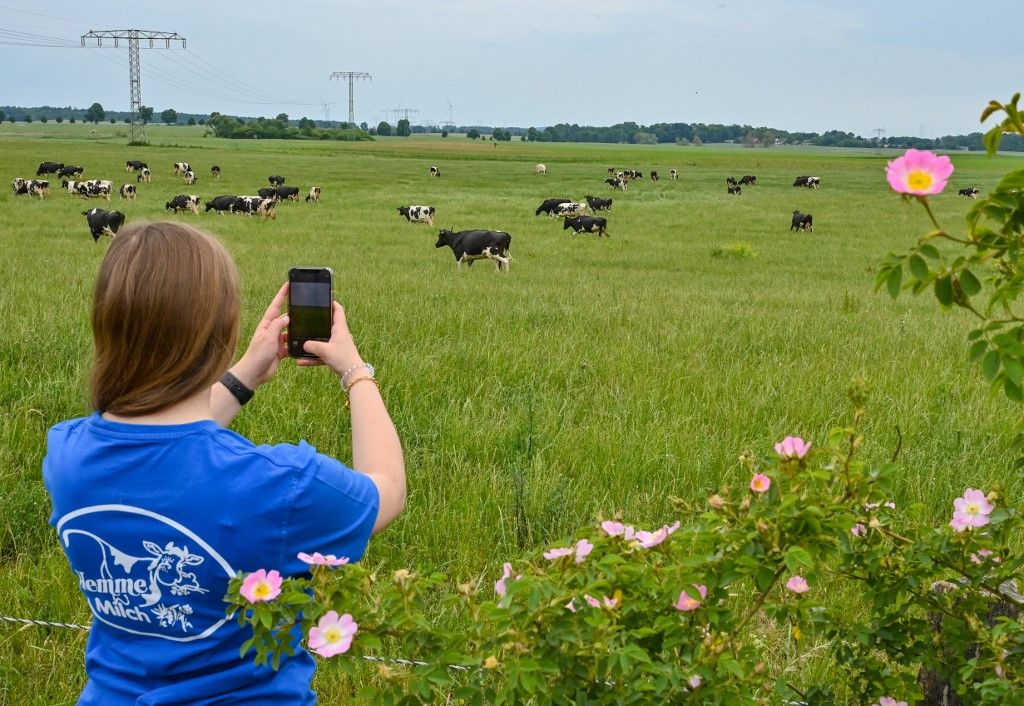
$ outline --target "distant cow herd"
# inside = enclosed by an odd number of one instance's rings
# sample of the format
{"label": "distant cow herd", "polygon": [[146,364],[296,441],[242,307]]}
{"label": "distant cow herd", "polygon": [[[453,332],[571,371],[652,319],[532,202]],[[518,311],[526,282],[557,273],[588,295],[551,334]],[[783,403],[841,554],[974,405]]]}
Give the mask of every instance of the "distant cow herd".
{"label": "distant cow herd", "polygon": [[[276,219],[276,208],[282,201],[299,201],[300,187],[286,185],[286,177],[276,174],[266,177],[270,186],[259,188],[251,195],[219,195],[204,203],[198,194],[178,194],[165,203],[165,209],[174,213],[190,212],[198,216],[202,204],[206,212],[257,215],[264,219]],[[437,236],[436,248],[449,247],[458,265],[484,259],[494,262],[498,271],[508,271],[512,259],[510,255],[511,234],[498,230],[462,230],[442,229]],[[536,217],[542,214],[562,219],[562,230],[572,230],[574,234],[587,233],[610,237],[607,217],[592,215],[600,211],[611,212],[614,199],[587,195],[580,201],[569,198],[546,198],[535,210]],[[116,186],[112,180],[97,179],[79,180],[86,168],[82,166],[47,161],[39,164],[35,177],[51,175],[60,180],[61,189],[84,200],[100,198],[110,201]],[[127,219],[122,211],[93,208],[82,212],[95,243],[104,235],[115,236]],[[126,171],[136,175],[136,183],[123,183],[117,191],[122,200],[135,201],[140,185],[152,183],[152,171],[147,163],[139,160],[126,160]],[[13,193],[43,199],[49,195],[50,181],[46,179],[26,179],[19,177],[12,181]],[[397,207],[397,213],[409,223],[423,223],[433,226],[436,209],[432,205],[413,204]],[[644,173],[637,169],[621,169],[609,167],[604,182],[613,189],[625,192],[630,182],[644,179]],[[757,175],[745,175],[737,179],[731,176],[725,178],[728,195],[741,196],[743,187],[757,186]],[[196,172],[189,162],[174,162],[171,173],[189,187],[199,181]],[[790,231],[814,232],[813,215],[793,210]],[[795,178],[793,186],[817,190],[823,185],[820,176],[802,175]],[[321,186],[311,186],[305,194],[305,202],[319,203],[323,192]],[[980,191],[977,187],[963,187],[957,194],[970,198],[978,198]],[[547,165],[537,163],[532,170],[535,175],[548,175]],[[210,178],[219,178],[222,173],[220,165],[211,165]],[[679,181],[679,171],[673,167],[667,172],[670,181]],[[439,178],[442,172],[435,164],[428,169],[431,177]],[[649,170],[649,177],[652,182],[660,181],[658,170]]]}

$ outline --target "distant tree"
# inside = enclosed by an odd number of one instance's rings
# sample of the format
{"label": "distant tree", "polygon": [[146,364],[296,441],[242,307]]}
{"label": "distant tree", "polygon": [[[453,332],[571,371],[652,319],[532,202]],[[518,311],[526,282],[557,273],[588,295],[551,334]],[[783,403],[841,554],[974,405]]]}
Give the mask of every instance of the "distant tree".
{"label": "distant tree", "polygon": [[151,121],[154,113],[154,109],[150,107],[144,106],[140,106],[138,112],[139,117],[143,123],[147,123]]}
{"label": "distant tree", "polygon": [[42,115],[44,116],[41,116],[40,120],[42,123],[46,123],[48,122],[48,118],[46,115]]}
{"label": "distant tree", "polygon": [[691,144],[690,140],[684,137],[677,137],[675,140],[675,144],[679,146],[687,146]]}
{"label": "distant tree", "polygon": [[29,123],[33,121],[32,115],[30,113],[26,113],[24,117],[24,122]]}
{"label": "distant tree", "polygon": [[8,122],[13,123],[15,122],[15,119],[13,115],[7,117]]}
{"label": "distant tree", "polygon": [[743,138],[743,144],[745,147],[752,148],[756,147],[759,143],[759,139],[756,133],[751,131],[746,134]]}
{"label": "distant tree", "polygon": [[102,105],[95,101],[86,111],[84,119],[87,122],[97,123],[100,121],[105,119],[105,111]]}
{"label": "distant tree", "polygon": [[467,138],[475,140],[480,138],[481,136],[479,132],[476,128],[471,128],[467,133]]}
{"label": "distant tree", "polygon": [[409,119],[402,119],[398,121],[395,132],[396,135],[402,137],[407,137],[411,134],[410,123]]}
{"label": "distant tree", "polygon": [[190,116],[187,121],[187,125],[191,126],[195,126],[197,124],[196,120],[194,116]]}
{"label": "distant tree", "polygon": [[5,111],[0,110],[0,122],[2,122],[5,120],[6,116],[7,115],[3,112]]}
{"label": "distant tree", "polygon": [[376,136],[377,134],[377,129],[372,127],[368,129],[368,133],[372,136]]}
{"label": "distant tree", "polygon": [[441,133],[442,138],[447,138],[449,133],[448,133],[447,129],[443,129]]}
{"label": "distant tree", "polygon": [[198,121],[198,124],[201,125],[205,125],[207,124],[207,120],[202,118],[201,117]]}
{"label": "distant tree", "polygon": [[289,121],[289,116],[285,113],[281,113],[277,115],[275,119],[283,123],[287,124]]}
{"label": "distant tree", "polygon": [[366,122],[364,121],[359,124],[360,129],[364,131],[368,131],[368,126]]}
{"label": "distant tree", "polygon": [[[131,118],[130,117],[125,117],[123,120],[124,125],[125,124],[129,124],[131,122]],[[73,122],[74,122],[73,118],[72,121]]]}
{"label": "distant tree", "polygon": [[701,146],[704,144],[703,141],[699,135],[695,134],[694,135],[691,144],[694,146]]}
{"label": "distant tree", "polygon": [[[63,119],[64,120],[62,116],[57,116],[55,119],[58,124],[63,123]],[[3,119],[1,118],[0,118],[1,121]]]}
{"label": "distant tree", "polygon": [[499,127],[492,129],[491,139],[497,141],[504,141],[507,135],[506,131]]}
{"label": "distant tree", "polygon": [[376,131],[378,135],[383,136],[388,136],[392,135],[392,129],[389,123],[385,121],[381,121],[378,125]]}
{"label": "distant tree", "polygon": [[775,145],[778,135],[774,130],[765,130],[760,137],[760,142],[762,147],[771,147]]}
{"label": "distant tree", "polygon": [[657,136],[649,132],[643,131],[637,131],[633,137],[633,142],[636,144],[642,144],[649,145],[658,143]]}
{"label": "distant tree", "polygon": [[298,125],[299,129],[304,129],[311,128],[315,127],[315,123],[311,120],[306,117],[304,117],[299,120]]}
{"label": "distant tree", "polygon": [[110,124],[116,124],[116,118],[112,117],[109,120]]}
{"label": "distant tree", "polygon": [[73,116],[72,115],[69,119],[69,123],[74,124],[76,123],[76,118]]}
{"label": "distant tree", "polygon": [[522,142],[526,142],[527,140],[527,139],[526,135],[521,135],[520,137],[520,141]]}
{"label": "distant tree", "polygon": [[166,124],[176,124],[178,121],[178,114],[173,108],[169,108],[161,112],[161,121]]}

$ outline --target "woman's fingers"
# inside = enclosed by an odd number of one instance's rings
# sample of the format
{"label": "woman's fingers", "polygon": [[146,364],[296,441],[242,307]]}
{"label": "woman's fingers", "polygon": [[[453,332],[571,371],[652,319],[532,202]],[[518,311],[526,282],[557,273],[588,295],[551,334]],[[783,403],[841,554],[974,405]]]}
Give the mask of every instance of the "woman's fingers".
{"label": "woman's fingers", "polygon": [[266,326],[276,318],[280,316],[281,309],[287,297],[289,289],[289,284],[285,282],[275,296],[262,317],[261,325]]}

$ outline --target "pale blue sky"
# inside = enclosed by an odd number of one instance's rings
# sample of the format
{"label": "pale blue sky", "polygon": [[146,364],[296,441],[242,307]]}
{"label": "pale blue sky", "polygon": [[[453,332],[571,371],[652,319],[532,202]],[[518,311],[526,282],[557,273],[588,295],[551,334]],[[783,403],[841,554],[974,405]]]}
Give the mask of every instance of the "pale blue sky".
{"label": "pale blue sky", "polygon": [[881,127],[891,135],[964,133],[977,130],[980,111],[990,98],[1006,99],[1024,87],[1020,69],[1024,0],[939,1],[655,0],[384,0],[349,2],[239,0],[162,2],[111,0],[99,3],[46,0],[31,3],[0,0],[0,64],[5,67],[0,104],[87,106],[97,100],[110,109],[128,108],[127,48],[101,50],[27,44],[77,44],[79,35],[91,29],[136,28],[176,31],[188,38],[187,50],[145,49],[142,54],[143,102],[159,111],[170,106],[182,111],[323,117],[322,99],[332,102],[331,119],[346,119],[347,87],[327,79],[333,70],[369,71],[374,82],[356,85],[356,120],[377,123],[394,106],[419,109],[419,120],[447,121],[450,99],[457,124],[540,126],[561,122],[602,125],[621,121],[743,123],[806,131],[847,130],[866,135]]}

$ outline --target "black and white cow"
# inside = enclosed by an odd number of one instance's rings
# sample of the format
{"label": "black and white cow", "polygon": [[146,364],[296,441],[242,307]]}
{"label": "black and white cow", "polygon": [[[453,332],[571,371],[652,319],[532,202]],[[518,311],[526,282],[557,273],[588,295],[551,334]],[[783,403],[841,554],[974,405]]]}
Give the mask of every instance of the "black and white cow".
{"label": "black and white cow", "polygon": [[278,175],[272,175],[268,177],[268,182],[273,186],[281,186],[285,184],[285,177]]}
{"label": "black and white cow", "polygon": [[398,214],[407,218],[407,222],[424,222],[432,226],[435,209],[433,206],[418,205],[413,205],[405,207],[398,207]]}
{"label": "black and white cow", "polygon": [[24,178],[18,177],[12,181],[12,189],[15,195],[25,195],[28,193],[27,182]]}
{"label": "black and white cow", "polygon": [[125,214],[119,211],[107,211],[99,208],[95,208],[81,213],[86,217],[91,233],[95,243],[103,235],[109,235],[113,238],[125,221]]}
{"label": "black and white cow", "polygon": [[128,183],[122,185],[119,190],[120,196],[123,199],[135,200],[137,194],[136,190],[136,186]]}
{"label": "black and white cow", "polygon": [[566,198],[559,199],[555,198],[550,198],[543,201],[541,205],[536,209],[535,216],[545,213],[549,215],[561,204],[565,203],[569,203],[573,200]]}
{"label": "black and white cow", "polygon": [[976,199],[980,194],[980,189],[973,187],[967,187],[959,189],[958,195]]}
{"label": "black and white cow", "polygon": [[559,217],[561,218],[579,216],[585,213],[588,207],[586,203],[567,202],[558,205],[549,215],[552,217]]}
{"label": "black and white cow", "polygon": [[137,182],[141,183],[142,182],[151,183],[151,170],[147,167],[143,167],[138,171],[137,178]]}
{"label": "black and white cow", "polygon": [[85,184],[84,190],[79,186],[79,192],[83,198],[104,198],[109,201],[112,195],[114,185],[112,181],[96,179],[83,182],[78,182],[79,185]]}
{"label": "black and white cow", "polygon": [[183,175],[183,180],[186,185],[191,185],[195,184],[197,180],[197,176],[193,170],[189,169]]}
{"label": "black and white cow", "polygon": [[633,179],[642,179],[644,175],[640,171],[629,169],[623,170],[622,174],[624,178]]}
{"label": "black and white cow", "polygon": [[209,212],[210,210],[214,210],[221,214],[226,211],[231,211],[235,201],[236,197],[231,195],[220,195],[210,201],[205,203],[205,212]]}
{"label": "black and white cow", "polygon": [[215,178],[219,178],[221,174],[221,170],[220,166],[216,165],[211,165],[211,175]]}
{"label": "black and white cow", "polygon": [[650,179],[653,181],[658,181],[660,177],[659,176],[657,171],[652,170],[650,173]]}
{"label": "black and white cow", "polygon": [[434,177],[438,177],[440,176],[440,172],[438,168],[437,167],[432,165],[430,168],[430,176]]}
{"label": "black and white cow", "polygon": [[822,183],[820,177],[812,176],[798,176],[795,180],[793,186],[796,187],[802,187],[818,189]]}
{"label": "black and white cow", "polygon": [[175,196],[170,202],[165,203],[165,209],[177,213],[189,210],[198,215],[200,199],[198,195],[182,195]]}
{"label": "black and white cow", "polygon": [[190,164],[185,162],[176,162],[173,167],[175,176],[179,175],[184,176],[188,172],[193,170]]}
{"label": "black and white cow", "polygon": [[247,215],[257,214],[265,218],[276,219],[276,213],[274,209],[279,200],[271,198],[265,198],[258,196],[237,196],[229,209],[234,213],[243,213]]}
{"label": "black and white cow", "polygon": [[84,171],[84,166],[66,165],[58,172],[58,178],[64,178],[81,175]]}
{"label": "black and white cow", "polygon": [[742,191],[742,187],[738,185],[727,185],[727,193],[731,195],[741,195]]}
{"label": "black and white cow", "polygon": [[258,193],[261,198],[268,198],[276,200],[279,200],[278,187],[264,187],[257,190]]}
{"label": "black and white cow", "polygon": [[615,167],[609,167],[607,170],[608,175],[612,176],[616,175],[617,171]]}
{"label": "black and white cow", "polygon": [[319,186],[311,186],[305,200],[307,203],[311,201],[319,203],[321,198],[322,192],[322,188]]}
{"label": "black and white cow", "polygon": [[603,235],[610,237],[610,235],[607,231],[607,219],[603,217],[581,215],[573,218],[566,218],[563,224],[563,231],[571,227],[576,234],[582,232],[597,233],[599,237]]}
{"label": "black and white cow", "polygon": [[606,199],[587,195],[585,198],[592,211],[600,211],[598,210],[610,211],[613,203],[613,199]]}
{"label": "black and white cow", "polygon": [[148,168],[148,164],[144,162],[137,160],[126,160],[126,171],[131,172],[142,171],[140,170]]}
{"label": "black and white cow", "polygon": [[44,174],[57,174],[65,166],[64,163],[48,162],[41,162],[37,169],[36,176],[40,176]]}
{"label": "black and white cow", "polygon": [[678,178],[678,170],[674,168],[670,170],[670,179],[674,181],[679,179]]}
{"label": "black and white cow", "polygon": [[609,184],[610,187],[614,189],[620,189],[624,192],[627,188],[627,182],[625,179],[615,178],[613,179],[606,179],[605,183]]}
{"label": "black and white cow", "polygon": [[798,210],[794,210],[793,212],[791,224],[791,231],[798,230],[808,230],[813,233],[813,218],[811,214],[806,214],[802,213]]}
{"label": "black and white cow", "polygon": [[503,269],[508,270],[511,260],[509,252],[512,237],[507,233],[502,231],[480,230],[471,230],[456,232],[445,229],[440,231],[438,240],[435,247],[440,248],[446,246],[450,247],[459,266],[466,261],[471,267],[474,260],[489,259],[494,260],[498,271]]}
{"label": "black and white cow", "polygon": [[299,188],[294,186],[279,186],[276,188],[278,199],[282,201],[287,199],[288,200],[298,201],[299,195]]}
{"label": "black and white cow", "polygon": [[737,186],[738,184],[737,180],[730,176],[726,178],[726,182],[727,186]]}
{"label": "black and white cow", "polygon": [[739,185],[756,185],[757,176],[751,175],[744,175],[739,181]]}
{"label": "black and white cow", "polygon": [[36,196],[41,199],[45,197],[48,193],[50,182],[47,180],[29,180],[27,183],[27,187],[28,195],[32,196]]}

